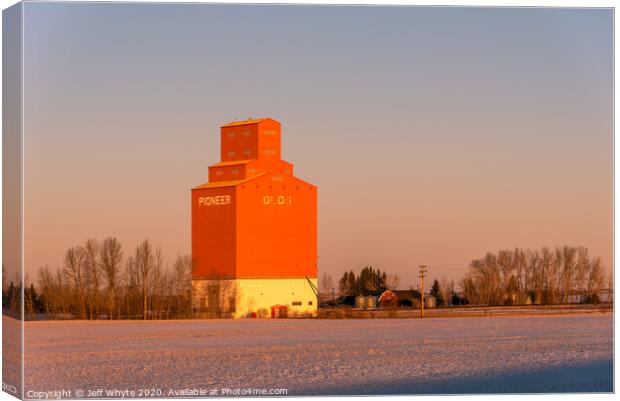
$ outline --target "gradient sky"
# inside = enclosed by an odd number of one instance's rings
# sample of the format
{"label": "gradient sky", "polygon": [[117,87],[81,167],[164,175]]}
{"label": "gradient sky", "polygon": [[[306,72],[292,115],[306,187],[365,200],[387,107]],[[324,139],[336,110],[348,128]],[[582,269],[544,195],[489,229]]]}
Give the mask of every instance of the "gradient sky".
{"label": "gradient sky", "polygon": [[41,265],[60,266],[65,249],[92,237],[118,236],[128,253],[146,236],[162,247],[167,260],[190,252],[190,188],[207,181],[207,166],[219,160],[219,126],[235,119],[270,116],[283,122],[283,158],[295,164],[296,175],[319,186],[319,275],[326,271],[337,279],[343,271],[369,265],[401,275],[401,285],[417,284],[417,264],[429,264],[429,278],[461,278],[469,262],[489,251],[515,247],[534,248],[566,244],[586,246],[610,268],[612,257],[613,14],[611,9],[528,9],[384,7],[25,3],[25,190],[26,272],[34,276]]}

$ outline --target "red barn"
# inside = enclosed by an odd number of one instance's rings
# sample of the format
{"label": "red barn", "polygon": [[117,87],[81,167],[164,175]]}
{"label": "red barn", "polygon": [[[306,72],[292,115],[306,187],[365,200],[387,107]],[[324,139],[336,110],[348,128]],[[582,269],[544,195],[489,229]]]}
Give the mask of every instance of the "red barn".
{"label": "red barn", "polygon": [[286,316],[315,315],[317,308],[316,286],[317,274],[317,187],[294,176],[292,164],[281,159],[281,124],[270,117],[230,123],[221,127],[221,161],[209,167],[209,182],[192,189],[192,254],[193,264],[192,279],[194,308],[216,316],[244,317],[253,316],[270,316],[273,307],[286,308]]}

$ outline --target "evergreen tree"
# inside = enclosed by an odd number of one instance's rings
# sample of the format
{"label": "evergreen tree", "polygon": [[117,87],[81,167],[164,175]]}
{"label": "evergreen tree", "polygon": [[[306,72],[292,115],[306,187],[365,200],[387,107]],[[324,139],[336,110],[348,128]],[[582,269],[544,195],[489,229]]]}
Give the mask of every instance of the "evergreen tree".
{"label": "evergreen tree", "polygon": [[379,295],[388,289],[388,277],[386,273],[382,272],[378,269],[376,270],[371,266],[367,266],[363,268],[358,277],[353,271],[345,272],[339,281],[339,292],[342,297],[355,297],[359,295],[367,296],[372,295]]}
{"label": "evergreen tree", "polygon": [[339,292],[340,296],[344,298],[357,296],[359,294],[358,287],[358,280],[354,272],[350,271],[351,272],[345,272],[339,281]]}
{"label": "evergreen tree", "polygon": [[7,305],[10,310],[11,308],[13,303],[13,299],[16,291],[15,288],[13,281],[11,281],[8,287],[7,292]]}
{"label": "evergreen tree", "polygon": [[465,305],[468,303],[466,299],[465,298],[461,298],[456,292],[453,292],[451,296],[451,304],[454,305]]}
{"label": "evergreen tree", "polygon": [[348,283],[348,272],[345,272],[341,278],[340,277],[338,289],[339,293],[341,297],[347,296],[349,292]]}
{"label": "evergreen tree", "polygon": [[443,306],[445,302],[444,301],[441,289],[440,288],[439,282],[435,279],[431,288],[430,293],[431,296],[435,297],[437,306]]}
{"label": "evergreen tree", "polygon": [[29,292],[32,300],[33,309],[34,313],[41,313],[43,310],[43,302],[41,297],[36,291],[33,283],[31,283]]}
{"label": "evergreen tree", "polygon": [[367,266],[362,269],[360,273],[358,281],[359,287],[359,295],[365,295],[363,296],[369,295],[373,288],[374,284],[373,270],[372,267]]}
{"label": "evergreen tree", "polygon": [[3,288],[3,302],[2,300],[3,309],[7,309],[7,311],[10,307],[10,303],[12,291],[14,290],[13,282],[11,281],[9,286],[7,286],[6,292]]}
{"label": "evergreen tree", "polygon": [[350,271],[348,275],[348,279],[347,282],[349,293],[348,291],[348,296],[355,297],[359,295],[359,282],[354,272]]}
{"label": "evergreen tree", "polygon": [[371,295],[380,295],[388,288],[387,279],[387,274],[379,269],[375,270],[372,266],[366,266],[361,271],[358,279],[357,280],[358,295],[368,296]]}

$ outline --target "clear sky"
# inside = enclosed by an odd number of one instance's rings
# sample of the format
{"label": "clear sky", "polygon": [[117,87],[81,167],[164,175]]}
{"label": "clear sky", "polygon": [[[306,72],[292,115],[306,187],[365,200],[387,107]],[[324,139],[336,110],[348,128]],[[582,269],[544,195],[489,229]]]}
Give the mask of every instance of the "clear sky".
{"label": "clear sky", "polygon": [[25,7],[25,188],[26,272],[33,276],[41,265],[60,266],[65,249],[92,237],[117,236],[129,253],[146,236],[162,247],[167,260],[190,252],[190,188],[207,181],[207,166],[219,161],[219,126],[238,118],[271,116],[283,124],[283,158],[295,164],[296,175],[319,186],[319,273],[328,272],[336,279],[345,270],[371,265],[400,275],[403,286],[416,283],[417,264],[428,264],[430,278],[460,279],[471,259],[504,248],[584,244],[610,268],[612,260],[613,13],[611,9],[529,9],[382,7],[27,3]]}

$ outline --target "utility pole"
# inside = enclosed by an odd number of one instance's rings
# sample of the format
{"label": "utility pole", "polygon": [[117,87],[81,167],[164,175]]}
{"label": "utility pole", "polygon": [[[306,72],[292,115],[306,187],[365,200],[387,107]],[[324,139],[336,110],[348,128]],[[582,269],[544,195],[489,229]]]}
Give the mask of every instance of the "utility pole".
{"label": "utility pole", "polygon": [[424,281],[425,275],[427,271],[427,266],[425,265],[420,265],[419,268],[419,276],[421,280],[421,318],[425,317],[424,316],[424,306],[425,302],[424,295]]}

